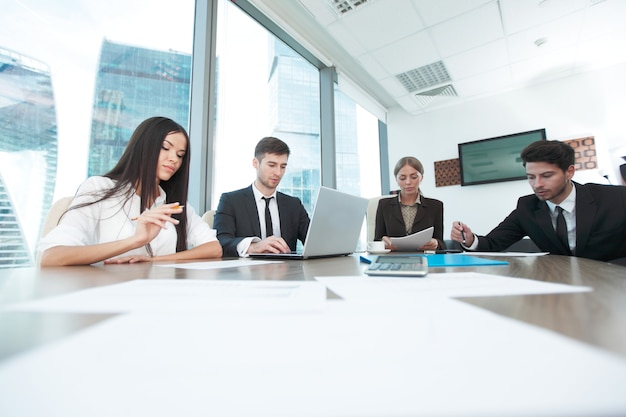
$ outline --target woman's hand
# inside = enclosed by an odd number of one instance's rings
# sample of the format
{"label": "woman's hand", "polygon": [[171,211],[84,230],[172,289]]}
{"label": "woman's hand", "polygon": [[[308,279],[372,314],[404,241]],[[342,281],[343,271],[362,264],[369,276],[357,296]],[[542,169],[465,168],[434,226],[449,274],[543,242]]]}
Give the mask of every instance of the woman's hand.
{"label": "woman's hand", "polygon": [[386,236],[384,236],[383,235],[382,240],[385,244],[385,249],[388,249],[392,251],[398,250],[396,246],[392,244],[390,237]]}
{"label": "woman's hand", "polygon": [[152,262],[153,258],[143,255],[136,255],[132,256],[126,256],[109,259],[104,261],[104,264],[130,264],[144,262]]}
{"label": "woman's hand", "polygon": [[426,244],[419,248],[418,249],[418,250],[423,251],[432,251],[437,249],[439,244],[437,240],[433,238]]}
{"label": "woman's hand", "polygon": [[182,206],[178,203],[170,203],[148,210],[144,211],[141,215],[133,220],[136,221],[136,227],[135,236],[138,246],[141,246],[150,243],[158,234],[161,230],[167,228],[167,223],[171,223],[176,226],[180,221],[171,217],[172,214],[177,214],[182,213],[184,205]]}

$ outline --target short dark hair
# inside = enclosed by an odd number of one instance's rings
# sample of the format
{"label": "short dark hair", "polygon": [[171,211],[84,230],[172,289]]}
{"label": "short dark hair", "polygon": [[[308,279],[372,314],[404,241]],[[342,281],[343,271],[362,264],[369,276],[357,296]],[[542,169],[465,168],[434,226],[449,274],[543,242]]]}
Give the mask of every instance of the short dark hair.
{"label": "short dark hair", "polygon": [[521,157],[524,168],[528,162],[545,162],[557,165],[562,171],[566,171],[571,166],[575,164],[575,151],[569,144],[556,140],[540,140],[532,143],[524,148],[521,153]]}
{"label": "short dark hair", "polygon": [[280,155],[290,155],[290,151],[289,147],[286,143],[279,139],[275,137],[263,137],[257,144],[255,148],[255,156],[259,161],[268,153]]}

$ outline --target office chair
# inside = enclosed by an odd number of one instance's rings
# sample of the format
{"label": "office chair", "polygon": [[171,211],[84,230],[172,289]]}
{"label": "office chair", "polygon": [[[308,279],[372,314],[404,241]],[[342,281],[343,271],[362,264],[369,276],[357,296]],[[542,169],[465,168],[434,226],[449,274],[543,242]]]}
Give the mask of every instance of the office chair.
{"label": "office chair", "polygon": [[367,238],[367,242],[374,241],[376,214],[379,200],[383,198],[398,197],[392,193],[391,195],[384,195],[371,198],[369,200],[366,213]]}
{"label": "office chair", "polygon": [[202,219],[202,220],[208,224],[211,228],[213,228],[213,224],[215,212],[215,210],[208,210],[203,214]]}
{"label": "office chair", "polygon": [[73,199],[73,196],[67,196],[61,198],[53,203],[48,213],[45,221],[41,229],[40,238],[44,237],[48,233],[55,227],[57,226],[59,222],[61,217],[67,209]]}

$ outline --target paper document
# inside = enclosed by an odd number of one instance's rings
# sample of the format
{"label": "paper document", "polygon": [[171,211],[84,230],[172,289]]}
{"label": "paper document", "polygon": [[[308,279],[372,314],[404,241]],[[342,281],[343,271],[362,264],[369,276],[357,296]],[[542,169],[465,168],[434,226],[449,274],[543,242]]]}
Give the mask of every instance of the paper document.
{"label": "paper document", "polygon": [[429,242],[433,235],[434,227],[430,227],[415,233],[411,235],[402,237],[392,237],[390,238],[393,245],[395,245],[398,251],[416,251],[422,246]]}
{"label": "paper document", "polygon": [[361,301],[371,303],[387,303],[396,304],[405,301],[413,302],[419,299],[451,298],[455,297],[492,296],[560,293],[583,292],[593,291],[590,287],[577,286],[533,280],[472,272],[460,272],[456,273],[438,273],[430,274],[423,278],[366,277],[362,276],[343,276],[335,277],[327,276],[314,278],[346,301]]}
{"label": "paper document", "polygon": [[274,263],[278,263],[283,261],[269,261],[271,260],[264,261],[249,259],[238,259],[234,260],[219,260],[204,262],[178,263],[172,264],[161,264],[155,263],[155,266],[184,269],[205,270],[229,268]]}
{"label": "paper document", "polygon": [[323,310],[326,299],[326,288],[318,282],[306,281],[215,280],[169,279],[137,280],[106,286],[87,289],[59,296],[10,305],[4,308],[8,310],[47,311],[55,311],[89,313],[168,312],[172,313],[185,312],[243,311],[250,312],[295,312]]}
{"label": "paper document", "polygon": [[621,416],[626,408],[626,360],[556,334],[451,300],[423,309],[420,305],[396,306],[355,305],[342,301],[330,302],[324,313],[259,315],[255,314],[123,314],[56,343],[26,352],[0,364],[0,415],[14,417],[61,416],[65,417],[158,416],[282,417],[379,416],[391,417],[474,416]]}

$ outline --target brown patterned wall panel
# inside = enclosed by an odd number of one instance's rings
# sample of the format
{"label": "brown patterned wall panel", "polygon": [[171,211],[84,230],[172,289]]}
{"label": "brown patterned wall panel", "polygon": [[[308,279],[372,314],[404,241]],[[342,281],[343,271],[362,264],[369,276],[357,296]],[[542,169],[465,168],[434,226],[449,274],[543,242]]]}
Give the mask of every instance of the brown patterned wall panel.
{"label": "brown patterned wall panel", "polygon": [[456,159],[452,159],[434,162],[435,177],[436,187],[448,186],[453,185],[457,185],[461,184],[460,169],[460,163],[458,158],[454,158]]}
{"label": "brown patterned wall panel", "polygon": [[576,170],[594,169],[598,168],[597,159],[597,155],[595,145],[595,139],[593,136],[562,141],[569,144],[575,150],[575,166]]}

